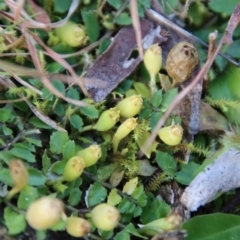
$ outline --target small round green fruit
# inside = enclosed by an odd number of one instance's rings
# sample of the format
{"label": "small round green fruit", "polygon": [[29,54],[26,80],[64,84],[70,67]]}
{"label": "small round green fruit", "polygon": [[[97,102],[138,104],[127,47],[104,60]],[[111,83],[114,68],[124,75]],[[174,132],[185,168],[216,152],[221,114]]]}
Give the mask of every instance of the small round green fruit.
{"label": "small round green fruit", "polygon": [[93,222],[96,227],[102,230],[106,231],[110,231],[114,229],[117,225],[119,223],[120,215],[118,209],[106,203],[102,203],[94,207],[91,212],[91,217]]}
{"label": "small round green fruit", "polygon": [[74,237],[80,237],[84,236],[90,232],[91,230],[91,224],[86,220],[82,218],[78,217],[70,216],[72,217],[67,218],[66,221],[66,230],[68,233],[70,235]]}
{"label": "small round green fruit", "polygon": [[32,203],[31,204],[27,210],[26,214],[26,218],[29,225],[36,230],[45,230],[50,228],[58,222],[61,218],[63,211],[64,206],[62,202],[59,199],[50,197],[50,196],[40,198]]}

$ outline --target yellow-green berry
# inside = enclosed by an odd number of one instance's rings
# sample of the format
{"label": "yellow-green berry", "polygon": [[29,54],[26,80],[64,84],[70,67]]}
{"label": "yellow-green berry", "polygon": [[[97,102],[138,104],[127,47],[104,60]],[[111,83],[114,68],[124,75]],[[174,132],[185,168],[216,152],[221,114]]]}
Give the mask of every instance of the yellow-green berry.
{"label": "yellow-green berry", "polygon": [[99,145],[95,144],[92,145],[85,149],[81,150],[77,153],[77,156],[81,157],[83,160],[85,164],[85,167],[89,167],[95,164],[100,158],[102,154],[101,147]]}
{"label": "yellow-green berry", "polygon": [[63,181],[71,182],[77,179],[82,173],[85,167],[85,165],[84,161],[81,157],[77,156],[75,156],[68,160],[68,161],[64,169],[63,175],[62,178]]}
{"label": "yellow-green berry", "polygon": [[141,96],[139,95],[132,95],[122,100],[117,104],[116,108],[120,111],[120,115],[127,118],[132,117],[138,114],[140,111],[142,107],[143,101]]}
{"label": "yellow-green berry", "polygon": [[93,222],[95,226],[99,229],[106,231],[110,231],[114,229],[117,225],[118,224],[120,219],[120,215],[118,209],[106,203],[102,203],[93,208],[90,214]]}
{"label": "yellow-green berry", "polygon": [[70,21],[67,21],[64,25],[57,28],[55,30],[56,35],[58,36],[61,41],[68,45],[72,47],[77,47],[82,45],[86,42],[88,38],[86,34],[85,28],[81,25]]}
{"label": "yellow-green berry", "polygon": [[183,136],[183,130],[182,126],[177,124],[178,125],[173,124],[170,126],[164,127],[159,130],[158,134],[161,140],[166,144],[172,146],[178,145],[181,141]]}
{"label": "yellow-green berry", "polygon": [[119,142],[124,138],[133,130],[134,130],[137,125],[137,118],[129,118],[120,125],[115,133],[113,137],[113,142],[112,140],[113,146],[113,152],[116,153],[118,148]]}
{"label": "yellow-green berry", "polygon": [[159,44],[153,44],[153,45],[149,47],[146,51],[144,55],[144,62],[145,66],[149,73],[149,74],[154,76],[160,71],[162,64],[162,50],[160,46],[157,45]]}
{"label": "yellow-green berry", "polygon": [[84,236],[90,232],[91,230],[91,224],[86,220],[82,218],[78,217],[70,216],[72,217],[67,218],[66,221],[66,230],[68,233],[70,235],[74,237],[80,237]]}
{"label": "yellow-green berry", "polygon": [[62,215],[64,206],[62,202],[58,199],[47,196],[41,198],[37,200],[32,203],[31,204],[27,210],[26,214],[26,218],[29,225],[33,228],[37,230],[45,230],[50,228],[60,220]]}
{"label": "yellow-green berry", "polygon": [[111,129],[111,128],[115,126],[115,125],[118,121],[120,116],[120,111],[116,108],[111,108],[109,109],[104,111],[99,118],[97,122],[92,128],[98,131],[107,131]]}

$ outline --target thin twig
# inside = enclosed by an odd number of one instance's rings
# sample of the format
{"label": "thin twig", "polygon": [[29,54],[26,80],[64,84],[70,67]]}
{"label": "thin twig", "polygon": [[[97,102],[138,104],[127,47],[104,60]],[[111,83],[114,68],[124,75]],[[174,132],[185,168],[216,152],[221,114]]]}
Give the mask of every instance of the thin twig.
{"label": "thin twig", "polygon": [[135,32],[137,45],[138,47],[139,54],[141,58],[142,60],[143,58],[143,53],[142,40],[142,36],[140,26],[140,22],[138,12],[137,5],[137,1],[135,0],[131,0],[130,3],[131,8],[129,9],[131,10],[132,24]]}
{"label": "thin twig", "polygon": [[41,133],[39,129],[32,129],[24,131],[23,131],[18,134],[13,140],[10,140],[12,141],[8,143],[4,150],[7,150],[15,143],[20,139],[23,137],[28,135],[39,134]]}

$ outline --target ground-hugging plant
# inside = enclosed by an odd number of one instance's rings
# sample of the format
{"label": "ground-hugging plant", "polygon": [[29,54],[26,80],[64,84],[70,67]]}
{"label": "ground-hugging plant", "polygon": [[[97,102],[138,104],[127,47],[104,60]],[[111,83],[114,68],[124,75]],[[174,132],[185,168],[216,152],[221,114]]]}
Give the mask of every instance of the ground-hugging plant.
{"label": "ground-hugging plant", "polygon": [[[34,30],[20,31],[28,24],[43,23],[37,18],[38,14],[34,4],[28,3],[23,8],[27,13],[21,12],[25,18],[13,23],[10,18],[1,20],[4,26],[0,41],[3,56],[8,56],[8,61],[0,60],[4,81],[0,79],[1,88],[0,131],[0,181],[4,184],[0,191],[0,206],[3,210],[0,219],[8,229],[9,234],[22,236],[24,231],[28,231],[27,224],[36,230],[37,239],[45,239],[51,231],[66,231],[70,236],[94,239],[129,239],[134,237],[146,239],[154,237],[170,237],[166,234],[185,235],[181,228],[184,216],[172,208],[172,203],[157,197],[159,191],[166,186],[178,183],[182,189],[194,178],[194,173],[204,157],[218,149],[221,144],[219,137],[207,131],[196,136],[194,142],[188,142],[186,125],[179,116],[171,116],[159,131],[159,136],[150,147],[142,151],[144,157],[140,158],[141,148],[148,138],[156,124],[179,91],[178,85],[189,77],[198,61],[205,61],[201,49],[186,41],[178,43],[168,54],[166,70],[162,64],[164,60],[161,54],[164,49],[155,43],[147,49],[142,64],[103,101],[95,104],[91,98],[84,96],[81,86],[80,78],[74,78],[74,72],[83,77],[88,66],[110,45],[109,38],[96,43],[101,34],[109,30],[117,30],[131,21],[128,10],[116,13],[123,1],[108,1],[104,2],[83,1],[78,9],[75,5],[78,1],[67,4],[60,1],[38,1],[47,25],[40,30],[36,30],[43,25],[32,25]],[[229,96],[227,90],[220,98],[214,84],[210,83],[208,94],[211,98],[205,98],[209,103],[224,110],[237,107],[239,100],[238,93],[232,82],[225,89],[235,89]],[[60,95],[51,92],[43,77],[49,78],[53,86],[64,98],[74,100],[66,103]],[[147,1],[138,1],[139,15],[143,16],[144,9],[150,7]],[[191,6],[197,3],[205,12],[207,4],[195,0]],[[56,22],[65,19],[57,28],[52,28],[51,22]],[[65,17],[75,6],[76,10],[71,19]],[[219,70],[214,68],[209,77],[214,78],[213,71],[218,74]],[[191,234],[191,221],[185,228]],[[213,201],[213,205],[217,210],[221,204]],[[217,60],[216,65],[219,69],[224,64]],[[176,76],[178,67],[185,71]],[[229,72],[233,72],[239,77],[239,72],[230,68]],[[39,71],[32,71],[33,62]],[[219,197],[223,203],[228,196]],[[35,56],[32,50],[35,46],[37,51]],[[15,62],[23,65],[13,65],[9,62]],[[78,47],[88,46],[84,51]],[[11,12],[9,7],[4,13]],[[86,53],[90,49],[97,50]],[[36,22],[30,22],[31,17]],[[41,45],[41,40],[47,45]],[[191,154],[190,159],[185,159]]]}

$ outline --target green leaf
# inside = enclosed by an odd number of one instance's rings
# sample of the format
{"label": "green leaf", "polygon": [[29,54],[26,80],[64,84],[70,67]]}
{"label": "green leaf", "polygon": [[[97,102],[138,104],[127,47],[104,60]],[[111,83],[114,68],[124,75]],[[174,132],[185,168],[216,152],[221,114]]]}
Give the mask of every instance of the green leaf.
{"label": "green leaf", "polygon": [[66,1],[58,0],[54,0],[54,11],[60,13],[64,13],[69,10],[70,4],[71,6],[72,1]]}
{"label": "green leaf", "polygon": [[110,192],[108,196],[107,203],[111,205],[111,206],[115,206],[121,202],[122,198],[118,193],[118,190],[115,188],[113,188]]}
{"label": "green leaf", "polygon": [[26,149],[32,152],[36,152],[35,146],[32,145],[32,144],[25,142],[21,142],[13,144],[14,147],[18,147],[21,148]]}
{"label": "green leaf", "polygon": [[47,235],[46,231],[42,230],[37,230],[36,233],[36,239],[39,240],[46,240],[47,236]]}
{"label": "green leaf", "polygon": [[51,166],[51,160],[47,155],[47,151],[45,148],[42,158],[42,172],[45,174],[48,172]]}
{"label": "green leaf", "polygon": [[240,216],[230,214],[216,213],[215,214],[211,214],[199,216],[197,216],[191,219],[183,224],[182,228],[187,230],[187,235],[186,240],[203,240],[234,239],[239,239],[240,225]]}
{"label": "green leaf", "polygon": [[150,1],[148,0],[138,0],[138,2],[146,8],[150,8]]}
{"label": "green leaf", "polygon": [[61,231],[65,230],[66,223],[62,220],[59,220],[58,222],[53,225],[50,229],[50,230],[55,231]]}
{"label": "green leaf", "polygon": [[42,142],[40,140],[32,138],[27,137],[23,138],[30,143],[36,146],[41,147],[42,147]]}
{"label": "green leaf", "polygon": [[62,103],[58,102],[57,102],[53,111],[55,112],[53,113],[56,113],[58,117],[62,117],[60,118],[64,117],[65,113],[65,109]]}
{"label": "green leaf", "polygon": [[30,151],[19,147],[15,147],[11,149],[10,152],[12,154],[16,157],[17,157],[21,159],[27,160],[29,162],[36,162],[35,157]]}
{"label": "green leaf", "polygon": [[28,171],[29,175],[28,184],[32,186],[40,186],[45,184],[43,183],[45,183],[47,179],[42,173],[42,172],[34,168],[29,168]]}
{"label": "green leaf", "polygon": [[82,16],[84,23],[84,25],[86,29],[86,31],[91,43],[95,42],[98,38],[100,33],[100,29],[99,22],[97,18],[97,13],[96,13],[92,11],[81,11]]}
{"label": "green leaf", "polygon": [[127,229],[127,232],[137,237],[144,239],[148,239],[149,238],[145,237],[138,232],[135,227],[131,222],[130,224],[128,224],[125,228],[126,231]]}
{"label": "green leaf", "polygon": [[3,123],[7,122],[9,120],[11,116],[12,111],[10,109],[6,108],[1,108],[0,111],[0,122]]}
{"label": "green leaf", "polygon": [[138,205],[134,211],[133,217],[135,218],[139,216],[141,216],[142,212],[142,208],[139,206]]}
{"label": "green leaf", "polygon": [[187,164],[182,164],[181,167],[181,171],[177,172],[176,175],[175,179],[180,183],[185,185],[189,185],[192,180],[193,180],[195,171],[198,169],[199,166],[200,165],[194,162],[190,162]]}
{"label": "green leaf", "polygon": [[233,0],[229,1],[221,0],[210,0],[208,4],[210,8],[214,11],[221,13],[225,16],[227,16],[231,15],[233,11],[239,2],[239,0]]}
{"label": "green leaf", "polygon": [[129,208],[131,203],[125,196],[120,203],[118,207],[118,208],[121,214],[122,213],[128,213]]}
{"label": "green leaf", "polygon": [[80,99],[79,92],[76,88],[71,87],[71,88],[68,89],[66,93],[66,97],[76,100],[79,100]]}
{"label": "green leaf", "polygon": [[140,186],[134,190],[134,191],[131,195],[131,197],[137,200],[138,204],[142,207],[146,206],[147,202],[147,196],[144,190],[144,188],[142,184],[141,186]]}
{"label": "green leaf", "polygon": [[8,185],[8,186],[12,186],[13,184],[13,183],[12,179],[10,175],[10,171],[11,170],[4,168],[0,170],[0,182],[2,182]]}
{"label": "green leaf", "polygon": [[26,221],[24,215],[18,213],[14,211],[8,206],[4,208],[4,215],[5,223],[8,229],[8,234],[13,235],[23,232],[25,230],[27,223],[26,225]]}
{"label": "green leaf", "polygon": [[39,197],[38,189],[31,186],[25,186],[21,191],[19,196],[17,204],[18,208],[22,209],[23,210],[27,210],[30,204]]}
{"label": "green leaf", "polygon": [[149,193],[148,194],[148,199],[147,204],[143,209],[140,219],[143,224],[146,224],[152,221],[166,216],[165,213],[170,210],[170,206],[169,206],[163,201],[158,200],[153,194]]}
{"label": "green leaf", "polygon": [[3,145],[1,146],[6,147],[6,143],[1,137],[0,140],[0,145]]}
{"label": "green leaf", "polygon": [[178,90],[177,88],[173,88],[173,89],[168,90],[163,96],[161,107],[161,111],[165,112],[168,108],[172,101],[176,96],[178,94]]}
{"label": "green leaf", "polygon": [[91,207],[100,203],[104,201],[107,196],[107,191],[102,185],[100,182],[96,182],[90,187],[89,192],[87,198],[89,207]]}
{"label": "green leaf", "polygon": [[53,74],[53,73],[57,73],[56,74],[63,71],[64,69],[64,68],[60,63],[56,62],[52,62],[52,63],[47,64],[46,68],[46,72],[49,72]]}
{"label": "green leaf", "polygon": [[145,119],[149,119],[149,117],[150,117],[152,113],[152,109],[148,108],[143,108],[140,113],[139,115],[139,119],[141,120]]}
{"label": "green leaf", "polygon": [[156,111],[152,112],[150,120],[150,125],[151,129],[155,129],[154,128],[157,124],[159,120],[163,115],[163,113],[161,112],[154,112]]}
{"label": "green leaf", "polygon": [[51,135],[50,140],[50,151],[53,153],[59,154],[62,153],[64,145],[66,144],[69,138],[68,139],[68,135],[67,132],[62,132],[58,131],[56,132],[55,132]]}
{"label": "green leaf", "polygon": [[106,1],[116,9],[118,10],[121,6],[122,4],[122,0],[108,0]]}
{"label": "green leaf", "polygon": [[101,239],[110,239],[113,235],[113,230],[109,231],[105,231],[98,229],[98,231],[99,235],[103,238]]}
{"label": "green leaf", "polygon": [[167,174],[172,177],[174,177],[175,174],[177,169],[177,164],[174,158],[169,154],[165,152],[157,151],[156,157],[156,161],[157,161],[159,167]]}
{"label": "green leaf", "polygon": [[116,23],[118,23],[120,25],[130,25],[132,22],[132,20],[130,16],[125,12],[124,12],[120,14],[115,18]]}
{"label": "green leaf", "polygon": [[116,234],[116,237],[115,235],[114,240],[124,240],[122,239],[127,240],[132,240],[130,239],[130,235],[125,229]]}
{"label": "green leaf", "polygon": [[2,126],[2,129],[5,136],[9,136],[12,135],[13,132],[12,129],[8,128],[4,123]]}
{"label": "green leaf", "polygon": [[60,175],[62,175],[66,164],[68,160],[61,160],[63,161],[59,161],[55,162],[52,166],[52,169],[51,169],[53,173]]}
{"label": "green leaf", "polygon": [[[214,81],[211,81],[209,85],[208,92],[213,100],[223,100],[225,99],[230,100],[240,100],[240,89],[238,86],[238,81],[235,81],[235,79],[239,79],[240,75],[240,69],[237,67],[233,65],[229,65],[224,72],[224,73],[216,77]],[[231,124],[240,124],[240,108],[236,109],[237,108],[228,107],[228,111],[224,112]]]}
{"label": "green leaf", "polygon": [[51,129],[51,128],[50,126],[46,124],[38,118],[35,116],[34,116],[29,119],[29,123],[30,123],[34,126],[41,129]]}
{"label": "green leaf", "polygon": [[161,90],[157,90],[156,93],[155,91],[152,97],[152,103],[153,107],[158,108],[160,105],[162,101],[162,88]]}
{"label": "green leaf", "polygon": [[80,201],[81,200],[82,192],[79,188],[74,188],[71,192],[68,200],[68,204],[72,206],[76,206]]}
{"label": "green leaf", "polygon": [[65,160],[69,160],[71,158],[75,155],[75,142],[71,140],[70,140],[64,145],[63,150],[63,157]]}
{"label": "green leaf", "polygon": [[106,181],[111,175],[119,166],[120,165],[116,163],[112,163],[108,165],[105,165],[99,168],[97,172],[97,178],[101,181]]}
{"label": "green leaf", "polygon": [[82,128],[83,124],[82,118],[78,115],[77,114],[73,114],[70,118],[70,122],[73,127],[79,130]]}
{"label": "green leaf", "polygon": [[95,119],[99,117],[99,114],[97,109],[93,106],[89,106],[85,107],[81,107],[81,111],[83,114],[91,119]]}

